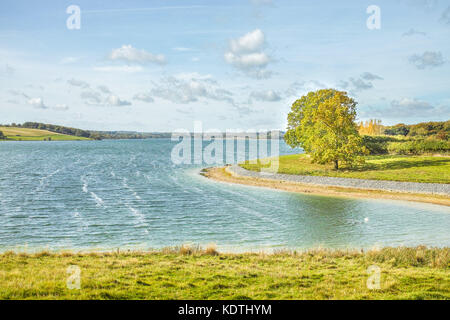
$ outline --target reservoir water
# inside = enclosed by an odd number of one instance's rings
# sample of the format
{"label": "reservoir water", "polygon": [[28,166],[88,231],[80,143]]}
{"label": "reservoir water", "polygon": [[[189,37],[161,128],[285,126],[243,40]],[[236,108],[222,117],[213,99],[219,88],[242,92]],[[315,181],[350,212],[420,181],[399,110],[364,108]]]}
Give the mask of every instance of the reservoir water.
{"label": "reservoir water", "polygon": [[[412,246],[421,244],[431,246],[450,246],[450,208],[442,206],[400,201],[342,198],[297,194],[247,186],[226,184],[209,180],[198,174],[205,165],[177,165],[172,163],[170,155],[175,142],[165,139],[139,140],[40,142],[0,142],[0,251],[11,250],[69,249],[78,250],[128,248],[145,249],[187,244],[207,245],[213,243],[222,251],[270,250],[276,248],[309,248],[313,247],[356,248],[379,246]],[[280,148],[282,154],[295,153],[282,142]]]}

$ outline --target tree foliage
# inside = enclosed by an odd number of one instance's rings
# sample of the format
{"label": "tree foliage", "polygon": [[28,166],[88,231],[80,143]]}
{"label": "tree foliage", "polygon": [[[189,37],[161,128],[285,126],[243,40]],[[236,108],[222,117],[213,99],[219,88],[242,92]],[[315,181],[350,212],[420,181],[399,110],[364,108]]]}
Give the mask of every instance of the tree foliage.
{"label": "tree foliage", "polygon": [[352,98],[348,97],[346,93],[332,89],[324,89],[313,92],[310,92],[294,102],[288,115],[288,127],[285,136],[286,143],[292,147],[302,147],[307,153],[311,155],[312,161],[321,164],[333,162],[336,170],[339,168],[339,161],[346,163],[348,165],[353,165],[364,162],[363,155],[368,153],[367,149],[363,146],[361,137],[358,132],[358,128],[355,122],[356,114],[356,103]]}
{"label": "tree foliage", "polygon": [[386,127],[383,133],[387,135],[402,135],[412,137],[434,137],[440,140],[448,140],[450,133],[450,120],[439,122],[424,122],[416,124],[408,125],[400,123],[390,127]]}
{"label": "tree foliage", "polygon": [[360,135],[365,135],[372,136],[381,135],[383,131],[384,127],[381,120],[377,119],[371,119],[367,121],[364,121],[366,122],[361,121],[358,126],[358,131]]}

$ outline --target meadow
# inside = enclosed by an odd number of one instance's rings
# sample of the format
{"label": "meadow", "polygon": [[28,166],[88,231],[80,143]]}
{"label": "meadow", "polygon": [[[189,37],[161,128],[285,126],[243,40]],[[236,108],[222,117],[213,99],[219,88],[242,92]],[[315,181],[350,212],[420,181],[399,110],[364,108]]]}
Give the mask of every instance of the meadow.
{"label": "meadow", "polygon": [[[302,175],[324,176],[365,179],[431,183],[450,183],[450,157],[440,156],[414,156],[392,155],[367,156],[364,164],[351,168],[344,165],[339,170],[335,170],[331,164],[322,164],[312,163],[310,158],[305,154],[280,156],[279,169],[278,173]],[[241,163],[240,166],[248,170],[259,171],[263,165],[258,160],[258,163],[251,163],[247,161],[245,163]]]}
{"label": "meadow", "polygon": [[6,140],[25,141],[35,141],[54,140],[58,141],[65,140],[92,140],[87,138],[57,133],[46,130],[34,129],[29,128],[11,127],[0,127],[0,131],[6,136]]}
{"label": "meadow", "polygon": [[[450,248],[386,248],[364,252],[360,250],[337,250],[317,249],[303,252],[281,251],[268,254],[260,253],[226,254],[219,253],[213,248],[203,249],[184,247],[148,252],[128,252],[58,253],[42,252],[33,254],[7,252],[0,255],[0,299],[450,299]],[[75,289],[70,267],[76,265],[80,271],[80,288]],[[379,287],[369,280],[377,268],[380,272]],[[368,287],[368,280],[373,285]]]}

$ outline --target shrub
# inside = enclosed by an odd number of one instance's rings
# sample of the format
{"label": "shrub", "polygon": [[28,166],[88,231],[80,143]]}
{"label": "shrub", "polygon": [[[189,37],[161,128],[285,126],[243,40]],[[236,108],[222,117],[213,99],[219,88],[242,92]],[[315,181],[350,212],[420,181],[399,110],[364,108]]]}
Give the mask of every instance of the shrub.
{"label": "shrub", "polygon": [[428,140],[412,140],[414,141],[400,142],[392,142],[388,143],[387,148],[389,153],[406,154],[436,153],[440,152],[442,153],[446,153],[450,152],[450,141]]}
{"label": "shrub", "polygon": [[394,137],[386,136],[370,136],[366,135],[362,137],[363,139],[363,144],[369,151],[371,155],[382,154],[386,154],[388,153],[388,149],[387,147],[389,142],[395,142],[400,141],[400,140]]}

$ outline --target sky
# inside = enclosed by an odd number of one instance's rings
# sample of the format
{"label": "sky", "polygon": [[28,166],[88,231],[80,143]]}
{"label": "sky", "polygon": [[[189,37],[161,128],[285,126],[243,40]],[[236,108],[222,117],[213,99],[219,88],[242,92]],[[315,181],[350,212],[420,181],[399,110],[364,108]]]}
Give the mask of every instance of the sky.
{"label": "sky", "polygon": [[275,0],[181,1],[168,0],[150,1],[47,1],[1,0],[0,8],[0,123],[42,122],[95,130],[170,131],[180,129],[192,131],[195,121],[201,121],[204,130],[249,129],[285,129],[287,115],[293,102],[310,91],[326,88],[334,88],[345,91],[358,102],[358,120],[379,119],[386,125],[449,120],[450,111],[450,2],[446,0],[355,0],[279,1]]}

